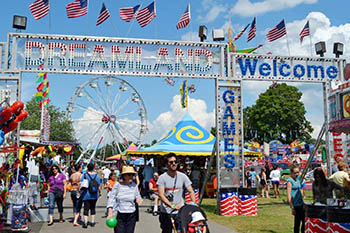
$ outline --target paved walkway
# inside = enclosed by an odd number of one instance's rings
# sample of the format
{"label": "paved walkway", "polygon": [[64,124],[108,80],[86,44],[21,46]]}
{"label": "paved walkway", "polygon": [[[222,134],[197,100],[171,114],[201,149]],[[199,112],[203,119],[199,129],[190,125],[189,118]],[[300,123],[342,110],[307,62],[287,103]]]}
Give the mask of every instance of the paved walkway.
{"label": "paved walkway", "polygon": [[[96,226],[85,229],[81,227],[73,227],[72,222],[72,209],[70,199],[67,198],[64,203],[64,214],[65,222],[63,223],[56,222],[51,226],[47,226],[47,223],[30,223],[31,232],[40,233],[77,233],[81,232],[88,233],[110,233],[114,231],[112,229],[107,227],[105,223],[106,218],[101,217],[105,214],[106,198],[104,194],[101,199],[97,202],[96,215]],[[160,231],[158,216],[154,216],[146,211],[149,207],[151,203],[146,199],[141,207],[140,205],[140,221],[136,225],[136,233],[156,233]],[[233,230],[210,221],[208,221],[209,227],[211,233],[234,233]],[[58,219],[57,209],[55,209],[55,219]]]}

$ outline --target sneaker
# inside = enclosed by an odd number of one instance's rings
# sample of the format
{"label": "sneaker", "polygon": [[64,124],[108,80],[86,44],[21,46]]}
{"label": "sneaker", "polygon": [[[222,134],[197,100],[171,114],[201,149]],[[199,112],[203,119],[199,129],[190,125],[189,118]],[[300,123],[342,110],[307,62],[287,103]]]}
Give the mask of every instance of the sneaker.
{"label": "sneaker", "polygon": [[90,226],[93,227],[94,227],[96,223],[94,222],[90,222]]}
{"label": "sneaker", "polygon": [[86,224],[85,222],[82,226],[82,228],[85,228],[85,230],[88,226],[87,222]]}

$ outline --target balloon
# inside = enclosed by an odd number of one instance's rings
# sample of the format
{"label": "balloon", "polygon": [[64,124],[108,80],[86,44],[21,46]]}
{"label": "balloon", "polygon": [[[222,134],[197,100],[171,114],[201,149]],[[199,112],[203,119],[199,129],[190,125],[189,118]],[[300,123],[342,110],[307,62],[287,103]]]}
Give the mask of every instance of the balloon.
{"label": "balloon", "polygon": [[0,145],[2,145],[4,141],[4,138],[5,134],[1,129],[0,132]]}
{"label": "balloon", "polygon": [[117,224],[117,219],[114,217],[111,218],[106,220],[106,225],[111,228],[114,228]]}
{"label": "balloon", "polygon": [[20,168],[23,169],[24,167],[23,161],[25,152],[25,148],[24,150],[25,146],[23,145],[20,147],[23,148],[19,150],[19,156],[20,164]]}
{"label": "balloon", "polygon": [[19,114],[24,107],[24,106],[23,102],[19,101],[17,101],[13,103],[10,108],[11,108],[12,113],[16,114],[17,115]]}
{"label": "balloon", "polygon": [[45,206],[49,205],[49,201],[46,197],[44,200],[44,205],[47,205]]}
{"label": "balloon", "polygon": [[20,122],[26,119],[28,115],[28,114],[25,110],[21,110],[19,114],[16,118],[16,121],[19,122]]}
{"label": "balloon", "polygon": [[19,123],[15,120],[11,122],[11,124],[10,122],[8,126],[3,127],[3,129],[2,129],[4,132],[6,134],[11,131],[17,128],[18,124]]}
{"label": "balloon", "polygon": [[1,107],[0,110],[0,124],[6,122],[11,118],[12,114],[11,108],[5,107]]}

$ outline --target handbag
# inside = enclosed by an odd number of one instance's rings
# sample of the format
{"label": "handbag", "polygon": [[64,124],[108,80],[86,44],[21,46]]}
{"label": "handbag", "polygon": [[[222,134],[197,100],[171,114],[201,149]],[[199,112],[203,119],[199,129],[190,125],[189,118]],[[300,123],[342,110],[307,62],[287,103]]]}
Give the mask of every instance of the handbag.
{"label": "handbag", "polygon": [[136,222],[140,221],[139,220],[139,206],[136,201],[135,199],[134,203],[135,201],[135,210],[136,208],[135,212],[136,218]]}
{"label": "handbag", "polygon": [[54,193],[55,199],[58,199],[63,198],[63,190],[59,189],[56,185],[56,180],[54,176]]}
{"label": "handbag", "polygon": [[71,192],[72,186],[73,185],[69,182],[66,186],[66,191]]}
{"label": "handbag", "polygon": [[86,177],[84,173],[84,178],[80,185],[80,188],[86,188],[86,190],[89,186],[89,183],[87,178]]}

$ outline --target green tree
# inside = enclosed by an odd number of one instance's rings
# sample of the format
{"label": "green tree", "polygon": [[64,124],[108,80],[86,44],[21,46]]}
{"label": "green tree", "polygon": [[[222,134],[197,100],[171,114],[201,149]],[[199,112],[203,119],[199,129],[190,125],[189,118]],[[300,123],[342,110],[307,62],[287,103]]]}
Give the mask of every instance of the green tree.
{"label": "green tree", "polygon": [[216,136],[216,127],[211,127],[210,133],[214,136]]}
{"label": "green tree", "polygon": [[[50,117],[50,141],[62,141],[71,142],[75,141],[74,135],[74,131],[72,123],[66,116],[65,112],[60,110],[59,108],[53,105],[48,105],[48,109]],[[28,113],[28,118],[21,123],[21,129],[28,130],[40,130],[41,113],[39,105],[36,103],[34,98],[25,104],[25,109]]]}
{"label": "green tree", "polygon": [[287,85],[286,83],[273,85],[263,93],[259,95],[259,97],[254,106],[244,108],[243,112],[244,118],[244,124],[245,140],[254,139],[261,143],[264,141],[268,142],[272,140],[277,139],[285,143],[289,143],[297,139],[307,141],[311,138],[311,134],[313,130],[310,122],[306,119],[305,115],[306,111],[303,102],[301,102],[302,93],[296,87]]}

